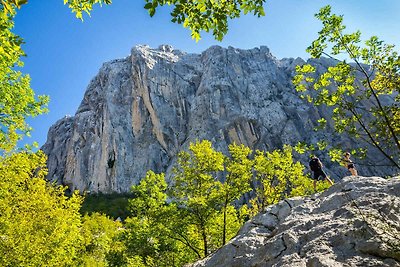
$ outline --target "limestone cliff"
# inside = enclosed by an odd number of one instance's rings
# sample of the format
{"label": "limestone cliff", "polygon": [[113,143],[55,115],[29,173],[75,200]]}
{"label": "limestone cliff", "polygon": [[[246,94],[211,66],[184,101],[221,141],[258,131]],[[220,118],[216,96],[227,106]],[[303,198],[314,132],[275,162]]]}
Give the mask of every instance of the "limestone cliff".
{"label": "limestone cliff", "polygon": [[[90,83],[75,116],[63,118],[50,128],[47,142],[42,148],[48,156],[49,179],[67,185],[72,189],[87,190],[94,192],[128,192],[131,185],[140,180],[148,169],[158,172],[170,170],[178,152],[197,139],[210,139],[218,150],[225,151],[231,142],[242,143],[252,148],[268,150],[281,147],[284,143],[293,144],[302,141],[313,143],[320,139],[343,144],[349,149],[359,146],[344,136],[333,136],[329,125],[325,132],[312,131],[321,115],[328,115],[329,110],[314,107],[300,99],[296,93],[291,82],[296,65],[304,62],[301,58],[277,60],[266,47],[245,50],[215,46],[200,54],[190,54],[175,50],[170,46],[164,45],[155,50],[145,45],[133,48],[129,57],[105,63]],[[344,168],[330,164],[322,155],[330,174],[335,177],[343,177],[346,172]],[[334,63],[326,58],[317,61],[322,69]],[[364,167],[359,173],[366,175],[371,174],[371,169]]]}
{"label": "limestone cliff", "polygon": [[192,267],[217,267],[221,266],[240,267],[341,267],[359,266],[394,267],[400,267],[400,181],[399,177],[386,180],[378,177],[347,177],[341,182],[336,184],[321,194],[310,197],[288,199],[269,207],[244,225],[236,237],[223,247],[209,257],[189,266]]}

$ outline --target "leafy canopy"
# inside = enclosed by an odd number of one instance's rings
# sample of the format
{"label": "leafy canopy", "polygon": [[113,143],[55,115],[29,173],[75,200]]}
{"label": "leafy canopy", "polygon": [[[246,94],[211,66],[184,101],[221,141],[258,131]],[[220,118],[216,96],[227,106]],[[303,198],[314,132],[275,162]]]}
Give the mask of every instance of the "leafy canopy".
{"label": "leafy canopy", "polygon": [[[144,8],[148,10],[150,16],[152,17],[160,6],[173,6],[171,13],[171,21],[175,23],[182,24],[191,31],[191,37],[197,41],[200,39],[200,31],[212,32],[216,40],[222,40],[228,29],[228,20],[238,18],[243,14],[252,13],[259,17],[265,15],[263,5],[266,0],[191,0],[187,1],[175,0],[145,0]],[[83,18],[83,12],[90,14],[94,4],[111,4],[111,0],[64,0],[64,4],[68,5],[80,20]]]}
{"label": "leafy canopy", "polygon": [[[230,156],[225,157],[225,167],[226,173],[224,181],[221,186],[220,193],[221,195],[223,220],[222,225],[222,239],[221,246],[225,245],[228,238],[229,240],[233,235],[227,232],[233,228],[232,226],[234,222],[228,222],[230,215],[233,211],[232,208],[233,208],[232,204],[240,199],[245,194],[251,191],[252,189],[250,185],[253,174],[253,162],[250,158],[252,151],[251,149],[242,145],[231,144],[228,148]],[[243,209],[239,211],[239,216],[246,212]],[[243,218],[238,218],[237,223]]]}
{"label": "leafy canopy", "polygon": [[[360,31],[348,34],[344,32],[343,17],[331,13],[331,6],[325,6],[316,16],[324,25],[317,38],[306,50],[315,58],[327,56],[335,60],[334,64],[320,74],[321,70],[311,64],[296,67],[297,74],[293,81],[297,89],[308,101],[318,105],[333,107],[332,117],[335,129],[339,134],[346,133],[356,138],[360,138],[377,149],[384,158],[389,161],[391,165],[400,169],[400,144],[399,140],[400,136],[400,56],[394,49],[394,45],[388,45],[374,36],[362,44]],[[340,159],[341,148],[331,149],[331,158]],[[324,128],[328,118],[322,118],[320,122]],[[348,63],[346,59],[335,58],[343,55],[352,62]],[[365,154],[367,148],[361,148],[360,153]]]}
{"label": "leafy canopy", "polygon": [[[183,151],[178,154],[178,163],[174,170],[174,174],[171,180],[171,193],[173,200],[180,208],[181,216],[187,220],[186,232],[189,238],[193,238],[193,241],[201,247],[196,251],[203,256],[207,256],[210,251],[210,240],[209,236],[212,226],[211,222],[215,219],[221,206],[221,195],[220,195],[222,184],[218,178],[218,174],[224,170],[224,155],[220,152],[215,151],[212,147],[211,142],[206,140],[189,145],[189,152]],[[190,235],[191,228],[198,229],[197,236]]]}
{"label": "leafy canopy", "polygon": [[48,184],[44,178],[46,174],[46,156],[41,152],[34,153],[20,152],[0,159],[0,266],[40,266],[44,263],[48,266],[63,266],[72,265],[76,260],[82,247],[80,228],[81,224],[79,210],[81,202],[81,197],[75,194],[69,198],[64,196],[64,187],[54,187]]}
{"label": "leafy canopy", "polygon": [[239,199],[246,192],[250,191],[250,179],[252,175],[252,162],[249,158],[251,150],[243,146],[230,145],[229,150],[231,154],[228,158],[220,152],[215,151],[207,140],[190,144],[189,151],[180,152],[170,181],[171,185],[168,188],[163,174],[159,174],[149,171],[144,179],[137,185],[132,187],[133,198],[130,202],[131,217],[126,220],[126,230],[124,237],[129,257],[139,256],[142,263],[151,266],[180,266],[205,256],[219,248],[228,240],[235,236],[238,230],[243,223],[244,216],[240,208],[233,205],[234,201]]}
{"label": "leafy canopy", "polygon": [[25,1],[2,1],[0,4],[0,44],[1,42],[0,51],[0,150],[10,151],[16,146],[17,142],[25,135],[29,135],[31,128],[25,120],[29,117],[34,117],[47,111],[46,107],[49,100],[48,96],[39,96],[36,99],[34,93],[30,86],[30,77],[21,73],[17,68],[23,66],[23,62],[19,59],[25,55],[21,47],[23,40],[17,35],[11,32],[14,26],[13,19],[15,15],[15,8],[20,6]]}
{"label": "leafy canopy", "polygon": [[121,266],[121,262],[119,255],[125,250],[125,246],[119,238],[119,236],[123,230],[121,222],[112,220],[105,215],[98,213],[94,213],[90,215],[84,215],[81,219],[81,236],[83,244],[83,248],[80,252],[76,265],[89,267],[94,266],[100,267],[103,266]]}
{"label": "leafy canopy", "polygon": [[[149,266],[180,266],[208,255],[218,249],[235,236],[246,219],[268,206],[288,197],[305,195],[313,193],[313,182],[303,174],[304,166],[294,161],[291,147],[287,146],[282,150],[277,150],[270,152],[257,151],[254,159],[252,150],[242,145],[230,144],[228,156],[214,149],[210,141],[204,140],[190,144],[188,151],[181,151],[169,181],[170,187],[165,181],[164,174],[159,174],[149,171],[146,176],[139,184],[132,187],[134,198],[130,200],[130,210],[133,215],[126,220],[126,230],[123,234],[123,239],[127,249],[126,254],[128,258],[135,259],[140,263]],[[255,198],[249,203],[244,203],[243,199],[246,194]],[[318,192],[330,186],[321,182],[318,186]]]}
{"label": "leafy canopy", "polygon": [[42,151],[36,153],[28,152],[13,153],[0,158],[0,266],[43,266],[44,262],[48,266],[118,266],[122,262],[120,254],[125,250],[124,244],[119,239],[121,224],[97,213],[81,216],[79,212],[83,198],[76,193],[69,197],[65,196],[66,187],[50,185],[45,179],[46,171],[46,157]]}
{"label": "leafy canopy", "polygon": [[152,171],[148,171],[145,177],[141,180],[139,184],[132,187],[132,192],[134,196],[130,201],[130,210],[132,214],[125,222],[125,229],[122,239],[126,247],[127,258],[130,258],[146,266],[183,266],[185,263],[194,261],[197,257],[189,246],[192,245],[179,236],[181,229],[177,229],[180,221],[184,218],[178,218],[179,214],[175,205],[171,203],[167,203],[167,185],[163,174],[156,174]]}
{"label": "leafy canopy", "polygon": [[83,19],[83,13],[85,13],[89,15],[93,8],[93,5],[98,4],[101,6],[103,4],[109,5],[113,2],[110,0],[64,0],[64,4],[69,6],[73,13],[75,13],[77,18],[82,19]]}
{"label": "leafy canopy", "polygon": [[[295,162],[293,158],[293,148],[287,145],[281,150],[278,149],[271,152],[257,151],[254,160],[254,168],[256,176],[256,182],[255,197],[250,201],[253,207],[252,213],[255,214],[261,211],[269,205],[275,204],[284,199],[289,197],[309,195],[314,193],[312,180],[304,174],[304,166],[299,162]],[[328,183],[322,182],[318,182],[317,191],[322,191],[329,187]]]}

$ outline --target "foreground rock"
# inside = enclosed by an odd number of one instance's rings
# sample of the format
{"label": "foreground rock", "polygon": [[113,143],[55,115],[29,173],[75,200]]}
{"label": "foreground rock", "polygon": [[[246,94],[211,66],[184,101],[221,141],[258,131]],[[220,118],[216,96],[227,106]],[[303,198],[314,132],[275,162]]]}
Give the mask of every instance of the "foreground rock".
{"label": "foreground rock", "polygon": [[347,177],[340,183],[336,184],[322,194],[311,197],[288,199],[267,208],[265,212],[258,215],[244,225],[237,236],[226,245],[208,258],[191,265],[191,267],[210,266],[235,266],[239,267],[262,266],[314,267],[353,266],[400,266],[400,178],[394,178],[387,180],[376,177],[359,177],[355,178]]}
{"label": "foreground rock", "polygon": [[[187,148],[189,143],[203,139],[211,140],[218,151],[226,152],[230,143],[244,144],[254,149],[267,150],[281,148],[283,144],[295,144],[300,141],[314,144],[319,140],[326,140],[329,144],[342,145],[348,150],[368,145],[352,141],[344,135],[335,137],[330,123],[324,132],[315,132],[314,128],[321,117],[329,117],[329,109],[315,107],[299,98],[291,82],[296,66],[305,62],[301,59],[276,59],[266,46],[247,50],[214,46],[200,54],[187,54],[166,45],[155,49],[146,46],[136,46],[130,56],[124,59],[114,60],[104,64],[97,75],[90,83],[75,116],[63,118],[50,128],[47,141],[42,149],[48,156],[48,179],[68,186],[72,190],[99,192],[126,192],[145,175],[146,171],[150,169],[156,172],[169,172],[178,152]],[[329,160],[321,157],[330,175],[336,177],[342,177],[348,172],[344,168],[329,164]],[[381,173],[374,167],[366,164],[359,173],[363,175],[386,175],[391,173]],[[322,70],[333,64],[333,60],[321,59],[318,64]],[[377,157],[376,153],[372,162],[380,162]]]}

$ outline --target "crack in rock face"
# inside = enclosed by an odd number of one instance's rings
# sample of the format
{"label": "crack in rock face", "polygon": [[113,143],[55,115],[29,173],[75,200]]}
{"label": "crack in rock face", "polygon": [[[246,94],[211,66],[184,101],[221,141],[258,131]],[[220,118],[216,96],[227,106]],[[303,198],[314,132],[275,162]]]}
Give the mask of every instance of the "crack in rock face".
{"label": "crack in rock face", "polygon": [[[191,265],[189,267],[244,266],[253,267],[270,266],[305,267],[366,266],[387,267],[400,266],[400,189],[400,177],[388,179],[376,177],[347,177],[324,192],[310,197],[288,199],[271,206],[246,223],[235,237],[226,245],[210,256]],[[271,234],[271,227],[275,227],[274,234]]]}
{"label": "crack in rock face", "polygon": [[[305,64],[303,59],[276,59],[265,46],[248,50],[214,46],[199,54],[185,53],[163,44],[157,50],[146,46],[137,46],[131,50],[131,55],[123,59],[113,60],[104,64],[88,86],[83,99],[75,115],[61,119],[49,129],[48,138],[42,149],[48,156],[48,180],[69,186],[69,190],[74,190],[109,193],[114,192],[127,192],[144,177],[147,171],[166,172],[166,178],[170,178],[172,166],[176,161],[179,151],[186,150],[191,142],[206,139],[212,142],[216,150],[226,153],[230,143],[243,144],[253,149],[268,150],[282,148],[283,144],[296,145],[300,140],[310,144],[322,140],[337,144],[350,144],[368,148],[367,144],[353,141],[344,135],[336,136],[331,125],[319,133],[313,130],[321,117],[329,118],[332,111],[327,108],[316,107],[306,101],[301,100],[291,82],[297,64]],[[330,163],[327,156],[320,157],[331,177],[344,177],[348,170]],[[392,170],[367,167],[362,169],[362,175],[388,175]],[[311,59],[318,64],[319,71],[335,63],[326,58],[318,61]],[[307,165],[308,160],[305,156],[298,159]],[[374,155],[374,162],[380,160]]]}

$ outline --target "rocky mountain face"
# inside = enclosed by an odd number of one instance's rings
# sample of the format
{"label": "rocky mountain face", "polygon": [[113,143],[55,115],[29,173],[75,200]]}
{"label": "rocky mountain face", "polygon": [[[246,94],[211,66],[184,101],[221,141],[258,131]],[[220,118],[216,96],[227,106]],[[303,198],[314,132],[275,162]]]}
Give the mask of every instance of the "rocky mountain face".
{"label": "rocky mountain face", "polygon": [[[277,60],[266,46],[247,50],[214,46],[200,54],[190,54],[175,50],[170,46],[164,45],[155,50],[145,45],[133,48],[129,57],[105,63],[90,83],[75,116],[63,118],[50,128],[47,141],[42,148],[48,156],[49,179],[67,185],[72,190],[99,192],[128,192],[132,184],[139,181],[149,169],[159,172],[166,171],[168,175],[179,151],[188,147],[189,142],[205,139],[212,141],[216,149],[225,152],[229,143],[235,142],[244,144],[254,149],[270,150],[301,141],[312,143],[322,140],[343,145],[349,149],[362,144],[355,143],[344,136],[333,136],[331,124],[321,133],[313,130],[321,116],[329,116],[329,110],[312,106],[299,98],[291,82],[296,66],[304,62],[301,58]],[[336,179],[348,173],[343,167],[331,165],[325,155],[319,155],[328,169],[328,173]],[[334,63],[326,58],[316,62],[322,70]],[[366,166],[358,172],[362,175],[380,174]]]}
{"label": "rocky mountain face", "polygon": [[190,267],[222,266],[239,267],[245,266],[250,267],[313,267],[366,266],[393,267],[400,266],[400,177],[394,178],[388,180],[376,177],[345,177],[343,181],[334,185],[322,194],[309,197],[288,199],[269,207],[263,212],[259,214],[245,224],[234,239],[209,257],[194,264]]}

